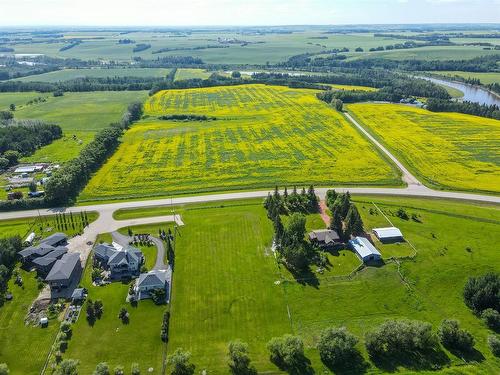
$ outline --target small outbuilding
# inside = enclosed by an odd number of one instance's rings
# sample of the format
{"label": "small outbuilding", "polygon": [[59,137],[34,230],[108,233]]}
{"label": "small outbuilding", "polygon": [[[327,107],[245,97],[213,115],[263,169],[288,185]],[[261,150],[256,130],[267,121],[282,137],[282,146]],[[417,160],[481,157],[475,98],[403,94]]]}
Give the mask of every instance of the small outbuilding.
{"label": "small outbuilding", "polygon": [[314,230],[309,233],[309,240],[314,243],[322,247],[329,247],[334,245],[340,242],[340,238],[337,232],[333,230],[329,229],[323,229],[321,230]]}
{"label": "small outbuilding", "polygon": [[47,327],[49,322],[47,317],[41,317],[39,322],[41,327],[43,327],[41,328]]}
{"label": "small outbuilding", "polygon": [[375,228],[374,227],[373,232],[378,239],[383,243],[403,242],[404,240],[402,232],[399,229],[395,227],[385,227],[383,228]]}
{"label": "small outbuilding", "polygon": [[86,297],[87,293],[85,288],[76,288],[73,292],[71,296],[72,302],[74,303],[78,303],[84,301]]}
{"label": "small outbuilding", "polygon": [[358,256],[364,263],[376,262],[381,260],[382,257],[380,253],[370,241],[366,238],[357,236],[353,239],[349,241],[349,245]]}

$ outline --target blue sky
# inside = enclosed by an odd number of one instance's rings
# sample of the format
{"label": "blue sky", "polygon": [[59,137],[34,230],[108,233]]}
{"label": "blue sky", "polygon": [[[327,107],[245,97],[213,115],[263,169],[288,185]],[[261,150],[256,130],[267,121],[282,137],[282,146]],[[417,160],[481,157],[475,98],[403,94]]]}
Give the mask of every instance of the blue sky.
{"label": "blue sky", "polygon": [[303,24],[352,24],[385,23],[472,23],[493,22],[500,23],[500,0],[0,0],[0,26],[25,25],[190,25],[280,25]]}

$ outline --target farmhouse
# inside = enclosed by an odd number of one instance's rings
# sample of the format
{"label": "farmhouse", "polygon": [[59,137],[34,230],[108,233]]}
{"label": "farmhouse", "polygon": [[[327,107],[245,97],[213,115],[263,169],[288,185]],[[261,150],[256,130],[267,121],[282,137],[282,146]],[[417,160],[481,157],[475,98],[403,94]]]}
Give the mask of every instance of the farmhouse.
{"label": "farmhouse", "polygon": [[327,247],[332,246],[340,242],[340,238],[337,232],[333,230],[327,229],[321,230],[315,230],[309,233],[309,240],[314,243],[322,247]]}
{"label": "farmhouse", "polygon": [[381,255],[379,251],[371,244],[369,240],[363,237],[356,237],[348,242],[350,246],[362,261],[366,263],[371,262],[378,261],[381,259]]}
{"label": "farmhouse", "polygon": [[171,269],[169,268],[166,270],[153,270],[146,273],[142,273],[139,277],[136,283],[134,290],[136,294],[138,299],[142,299],[151,298],[151,292],[154,290],[159,290],[163,289],[166,293],[166,298],[168,302],[169,298],[169,291],[171,280]]}
{"label": "farmhouse", "polygon": [[137,248],[130,246],[124,248],[115,243],[111,245],[104,243],[95,247],[94,252],[94,261],[106,269],[109,270],[111,279],[120,279],[127,278],[139,275],[140,267],[144,260],[143,253]]}
{"label": "farmhouse", "polygon": [[386,227],[384,228],[375,228],[374,227],[373,232],[378,239],[383,243],[400,242],[404,241],[403,236],[403,235],[399,229],[395,227]]}
{"label": "farmhouse", "polygon": [[79,253],[66,253],[61,259],[57,260],[47,276],[45,280],[49,283],[50,287],[54,290],[58,290],[66,288],[72,284],[79,276],[82,270],[82,268]]}
{"label": "farmhouse", "polygon": [[51,269],[57,260],[61,258],[68,251],[66,247],[60,246],[42,257],[35,258],[32,262],[33,265],[36,269],[38,273],[44,275],[48,274]]}

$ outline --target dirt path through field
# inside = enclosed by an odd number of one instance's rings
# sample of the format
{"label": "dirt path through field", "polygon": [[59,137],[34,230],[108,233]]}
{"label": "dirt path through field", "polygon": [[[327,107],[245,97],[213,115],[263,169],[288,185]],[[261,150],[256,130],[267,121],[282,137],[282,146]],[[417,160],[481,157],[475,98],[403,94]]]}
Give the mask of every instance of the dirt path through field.
{"label": "dirt path through field", "polygon": [[327,206],[325,201],[323,200],[321,200],[319,204],[320,210],[320,215],[325,224],[328,229],[330,225],[330,217],[327,212]]}

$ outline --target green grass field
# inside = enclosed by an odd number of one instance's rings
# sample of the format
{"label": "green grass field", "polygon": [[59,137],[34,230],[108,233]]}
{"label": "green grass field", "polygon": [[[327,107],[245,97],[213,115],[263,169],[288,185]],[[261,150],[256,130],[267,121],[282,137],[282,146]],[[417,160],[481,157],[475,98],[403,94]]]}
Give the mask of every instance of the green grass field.
{"label": "green grass field", "polygon": [[[215,191],[269,187],[278,184],[317,184],[400,185],[398,173],[382,159],[372,145],[367,141],[337,112],[316,98],[313,90],[296,90],[277,86],[245,85],[243,86],[163,91],[150,98],[145,105],[147,119],[134,125],[124,136],[122,144],[116,152],[91,180],[80,196],[80,201]],[[216,116],[217,121],[191,122],[160,121],[151,116],[176,113]]]}
{"label": "green grass field", "polygon": [[[403,283],[394,264],[388,264],[380,268],[366,268],[351,280],[334,277],[347,274],[360,263],[350,251],[342,251],[337,255],[330,255],[331,268],[324,274],[315,274],[310,281],[300,285],[283,268],[279,276],[269,254],[270,226],[262,207],[251,205],[218,207],[197,209],[189,206],[179,209],[186,226],[181,228],[177,243],[172,311],[171,340],[168,347],[170,354],[178,345],[191,351],[198,371],[205,369],[209,372],[220,373],[225,371],[226,363],[224,355],[227,342],[237,337],[249,343],[251,356],[258,370],[264,372],[278,370],[268,361],[265,344],[269,336],[291,332],[299,334],[305,339],[308,355],[317,374],[325,371],[315,347],[319,331],[328,326],[345,326],[362,338],[365,332],[388,318],[402,318],[419,319],[431,322],[435,329],[442,319],[451,317],[459,319],[464,327],[473,333],[477,342],[476,347],[486,359],[477,364],[464,364],[461,359],[446,351],[450,368],[467,373],[493,373],[500,369],[500,361],[492,356],[486,345],[487,329],[464,305],[461,295],[463,286],[468,276],[499,269],[495,264],[495,251],[490,245],[489,237],[500,230],[500,209],[493,207],[408,198],[387,198],[355,197],[367,229],[389,224],[372,202],[400,229],[418,252],[416,261],[403,263],[403,273],[411,285],[409,290]],[[384,257],[408,255],[409,245],[378,245]],[[395,217],[395,211],[402,206],[410,215],[415,213],[422,222],[405,221]],[[368,373],[384,372],[368,362]],[[289,280],[278,287],[274,281],[282,277]],[[291,320],[286,317],[286,306],[290,308]],[[313,217],[313,224],[307,227],[314,227],[320,224]],[[250,327],[245,319],[252,319]],[[362,354],[367,357],[361,344]]]}
{"label": "green grass field", "polygon": [[[376,243],[384,258],[408,256],[417,251],[415,261],[403,261],[401,271],[410,287],[403,282],[395,264],[389,262],[380,268],[367,267],[351,279],[345,277],[360,263],[351,251],[345,250],[329,255],[331,265],[325,273],[319,274],[312,268],[311,277],[300,285],[286,269],[277,270],[268,252],[271,232],[270,223],[259,200],[236,201],[177,207],[176,212],[180,213],[186,226],[181,228],[177,243],[172,310],[171,340],[167,349],[171,354],[178,346],[190,350],[198,371],[206,370],[210,373],[224,373],[227,365],[224,355],[228,341],[239,338],[249,343],[251,356],[259,372],[277,373],[277,368],[269,362],[265,347],[268,336],[292,332],[303,337],[306,344],[306,353],[316,373],[329,373],[320,360],[315,346],[321,329],[330,326],[345,326],[362,339],[359,347],[366,361],[367,373],[374,374],[386,372],[369,361],[362,340],[365,333],[388,318],[405,318],[429,321],[435,330],[443,318],[459,319],[462,325],[474,335],[477,349],[485,358],[477,362],[466,362],[444,349],[443,370],[432,373],[488,374],[497,373],[500,368],[500,360],[493,357],[486,344],[486,338],[491,332],[465,305],[462,298],[462,289],[467,277],[500,270],[496,261],[496,251],[490,242],[500,231],[500,211],[497,206],[413,198],[353,196],[368,231],[375,227],[394,225],[401,229],[408,243],[387,245]],[[120,210],[115,216],[123,219],[168,213],[167,208]],[[307,229],[322,228],[318,215],[310,215],[307,222]],[[395,213],[400,207],[420,221],[398,219]],[[399,368],[400,373],[416,373],[415,368]],[[279,287],[274,283],[277,279],[284,280]],[[246,319],[252,318],[253,324],[249,327]],[[286,314],[287,306],[290,310],[291,321]],[[253,305],[261,306],[256,314]],[[257,269],[259,276],[252,276]],[[432,371],[428,366],[422,370]]]}
{"label": "green grass field", "polygon": [[44,364],[48,354],[59,328],[59,322],[51,319],[47,328],[36,327],[29,325],[25,325],[25,318],[34,300],[39,295],[35,273],[32,273],[20,270],[20,275],[23,280],[23,288],[14,284],[13,279],[9,280],[8,290],[13,294],[13,299],[0,307],[0,363],[7,363],[12,375],[39,374]]}
{"label": "green grass field", "polygon": [[474,116],[455,113],[435,113],[407,106],[388,104],[353,104],[346,106],[364,126],[391,149],[399,160],[406,164],[423,182],[432,187],[475,191],[500,192],[500,160],[498,152],[500,145],[500,121]]}
{"label": "green grass field", "polygon": [[[128,105],[135,101],[142,101],[147,97],[147,93],[142,91],[123,91],[119,92],[102,92],[66,93],[61,97],[54,97],[50,94],[30,93],[0,93],[0,109],[6,108],[12,103],[16,105],[15,118],[22,119],[39,119],[60,125],[63,130],[64,137],[38,150],[31,156],[24,158],[23,161],[30,162],[63,162],[76,157],[85,144],[91,141],[96,132],[106,127],[112,122],[120,120]],[[28,105],[29,101],[38,97],[46,98],[46,101]]]}
{"label": "green grass field", "polygon": [[47,82],[51,83],[71,80],[79,78],[96,78],[119,77],[166,77],[170,71],[170,69],[162,68],[115,68],[101,69],[95,68],[97,69],[65,69],[42,74],[23,77],[15,79],[15,81],[32,82]]}
{"label": "green grass field", "polygon": [[[103,303],[104,314],[91,327],[86,319],[84,310],[78,321],[73,325],[73,336],[63,357],[76,359],[80,361],[79,371],[83,374],[90,374],[99,362],[108,362],[111,369],[119,365],[124,366],[125,371],[129,371],[132,363],[139,363],[142,372],[147,373],[149,368],[153,369],[151,374],[161,374],[165,348],[160,338],[160,330],[163,316],[166,306],[157,306],[149,300],[141,301],[135,308],[125,301],[129,286],[127,283],[116,282],[102,287],[92,286],[90,261],[88,263],[81,284],[89,290],[89,297],[93,300],[100,299]],[[118,317],[118,313],[123,306],[128,310],[130,317],[129,324],[123,324]]]}
{"label": "green grass field", "polygon": [[212,73],[202,69],[184,68],[178,68],[175,75],[174,80],[175,81],[185,80],[190,79],[205,79],[209,78]]}

